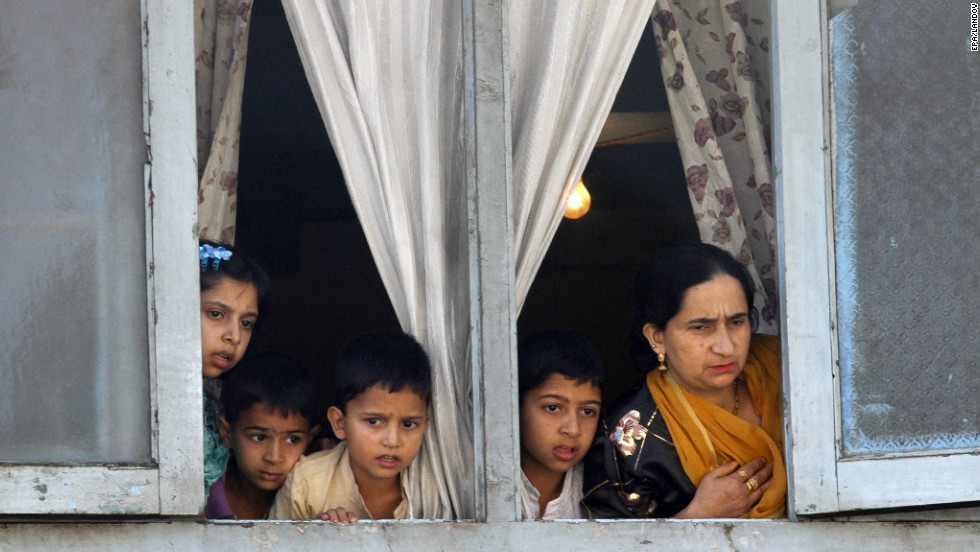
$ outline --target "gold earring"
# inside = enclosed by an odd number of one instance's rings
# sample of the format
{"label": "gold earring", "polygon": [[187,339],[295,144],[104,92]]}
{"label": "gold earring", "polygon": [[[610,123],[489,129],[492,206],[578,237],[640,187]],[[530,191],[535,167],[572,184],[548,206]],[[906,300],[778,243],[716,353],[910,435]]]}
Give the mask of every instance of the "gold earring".
{"label": "gold earring", "polygon": [[665,356],[662,352],[657,354],[659,365],[657,369],[660,374],[663,374],[667,372],[667,368],[665,364]]}

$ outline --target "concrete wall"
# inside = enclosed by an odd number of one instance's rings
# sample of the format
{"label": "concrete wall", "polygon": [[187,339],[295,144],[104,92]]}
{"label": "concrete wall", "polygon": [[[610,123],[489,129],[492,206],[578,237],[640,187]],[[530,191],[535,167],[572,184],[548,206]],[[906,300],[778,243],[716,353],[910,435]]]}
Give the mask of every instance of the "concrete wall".
{"label": "concrete wall", "polygon": [[347,525],[320,523],[283,523],[279,522],[227,523],[180,522],[101,524],[0,524],[0,552],[27,550],[90,552],[129,552],[135,550],[159,550],[184,552],[229,550],[244,551],[288,550],[292,551],[355,550],[360,551],[433,550],[552,550],[594,552],[603,550],[700,551],[847,551],[876,550],[899,551],[966,551],[980,548],[980,522],[908,523],[746,521],[732,522],[661,521],[641,522],[519,522],[480,524],[460,523],[390,522]]}

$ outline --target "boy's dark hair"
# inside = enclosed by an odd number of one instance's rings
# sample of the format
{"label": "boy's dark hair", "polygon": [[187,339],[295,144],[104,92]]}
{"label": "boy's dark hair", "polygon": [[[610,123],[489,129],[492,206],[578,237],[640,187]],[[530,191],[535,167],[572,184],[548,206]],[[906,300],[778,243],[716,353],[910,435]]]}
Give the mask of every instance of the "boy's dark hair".
{"label": "boy's dark hair", "polygon": [[245,410],[257,403],[262,403],[267,407],[284,415],[299,414],[312,422],[315,406],[315,392],[314,381],[309,371],[298,361],[287,355],[278,353],[263,353],[244,360],[233,370],[227,372],[223,379],[221,398],[225,418],[229,424],[234,424]]}
{"label": "boy's dark hair", "polygon": [[255,326],[257,330],[267,311],[270,281],[266,272],[253,260],[230,245],[203,239],[199,240],[199,246],[208,245],[215,248],[221,247],[233,253],[229,259],[221,261],[218,265],[218,270],[213,270],[213,264],[209,261],[205,270],[200,273],[200,291],[204,292],[213,288],[219,284],[223,278],[230,278],[239,282],[253,284],[256,288],[259,311]]}
{"label": "boy's dark hair", "polygon": [[518,369],[519,397],[522,402],[526,393],[538,387],[553,374],[557,373],[581,383],[590,382],[601,390],[604,382],[604,376],[602,364],[596,349],[585,337],[574,332],[563,330],[547,330],[529,336],[520,343],[518,349]]}
{"label": "boy's dark hair", "polygon": [[334,405],[346,413],[346,406],[353,399],[373,386],[380,385],[390,392],[397,392],[407,387],[423,399],[427,406],[430,402],[431,386],[430,364],[427,355],[417,341],[410,335],[399,332],[372,332],[355,337],[343,346],[338,355],[334,377]]}

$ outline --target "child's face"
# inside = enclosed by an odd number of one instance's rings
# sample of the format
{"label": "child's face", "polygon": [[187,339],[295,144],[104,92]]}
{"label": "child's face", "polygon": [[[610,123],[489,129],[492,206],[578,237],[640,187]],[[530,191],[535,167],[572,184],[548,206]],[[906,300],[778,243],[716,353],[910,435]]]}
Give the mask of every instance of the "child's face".
{"label": "child's face", "polygon": [[521,454],[521,464],[525,474],[531,477],[532,473],[544,471],[556,474],[563,474],[582,459],[590,446],[596,430],[601,403],[601,393],[598,387],[589,382],[580,383],[555,372],[539,386],[527,392],[522,401],[520,412]]}
{"label": "child's face", "polygon": [[234,367],[241,358],[249,343],[258,314],[258,296],[254,284],[241,282],[225,276],[214,287],[201,293],[202,373],[204,377],[215,378]]}
{"label": "child's face", "polygon": [[281,486],[289,472],[305,451],[311,440],[319,430],[319,426],[310,427],[310,420],[298,413],[291,413],[287,416],[276,410],[269,409],[264,403],[256,403],[241,413],[239,419],[231,426],[222,416],[219,427],[225,446],[234,451],[236,465],[243,482],[265,491],[275,491]]}
{"label": "child's face", "polygon": [[419,395],[407,387],[395,392],[390,392],[379,385],[374,385],[347,403],[345,414],[335,405],[328,410],[328,416],[336,436],[347,441],[351,467],[357,482],[361,487],[366,483],[395,477],[412,462],[419,450],[428,420],[426,403]]}

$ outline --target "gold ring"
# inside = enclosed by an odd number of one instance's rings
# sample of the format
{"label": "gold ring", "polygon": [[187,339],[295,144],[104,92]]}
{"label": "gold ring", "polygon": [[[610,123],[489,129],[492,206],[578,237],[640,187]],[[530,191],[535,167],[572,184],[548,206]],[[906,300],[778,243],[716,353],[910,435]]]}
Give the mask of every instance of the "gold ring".
{"label": "gold ring", "polygon": [[750,492],[754,491],[755,490],[759,487],[759,484],[757,480],[753,478],[747,479],[744,483]]}
{"label": "gold ring", "polygon": [[739,469],[737,473],[743,478],[743,480],[747,479],[749,476],[745,470],[743,469]]}

